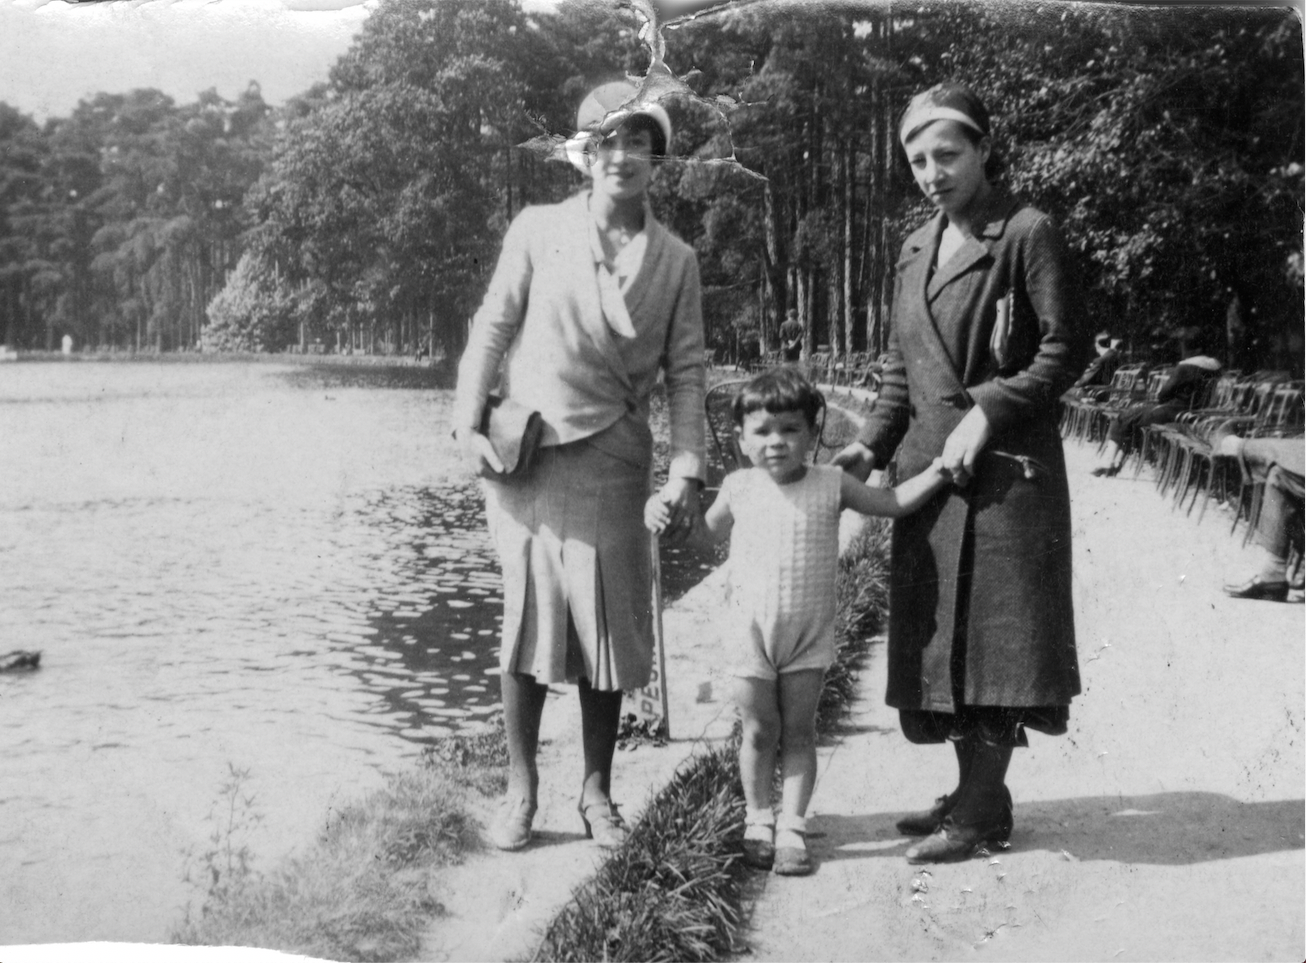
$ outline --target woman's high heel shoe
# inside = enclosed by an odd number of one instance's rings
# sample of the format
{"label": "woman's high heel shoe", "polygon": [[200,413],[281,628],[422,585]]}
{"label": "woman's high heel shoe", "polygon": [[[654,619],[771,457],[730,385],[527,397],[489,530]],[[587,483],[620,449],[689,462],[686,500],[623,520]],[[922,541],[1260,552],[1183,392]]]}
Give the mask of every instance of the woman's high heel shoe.
{"label": "woman's high heel shoe", "polygon": [[628,828],[617,810],[617,806],[608,799],[586,802],[582,798],[577,808],[583,822],[587,838],[593,839],[598,845],[610,848],[620,846],[627,838]]}
{"label": "woman's high heel shoe", "polygon": [[537,808],[535,804],[518,800],[514,802],[506,800],[489,831],[490,842],[498,849],[508,851],[516,851],[525,847],[531,840],[533,819]]}

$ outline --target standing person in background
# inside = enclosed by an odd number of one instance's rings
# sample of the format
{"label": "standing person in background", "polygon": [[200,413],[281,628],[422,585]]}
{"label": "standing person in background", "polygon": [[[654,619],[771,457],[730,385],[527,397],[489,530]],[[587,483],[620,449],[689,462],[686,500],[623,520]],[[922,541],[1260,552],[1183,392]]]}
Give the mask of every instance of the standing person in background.
{"label": "standing person in background", "polygon": [[990,180],[994,166],[988,110],[967,87],[945,83],[913,97],[900,124],[900,137],[917,184],[938,210],[935,218],[907,238],[900,254],[881,395],[859,438],[834,460],[861,478],[896,457],[900,477],[919,474],[941,450],[942,465],[959,487],[940,492],[916,514],[895,520],[892,541],[887,703],[898,709],[904,734],[912,743],[952,743],[958,763],[958,784],[929,810],[898,821],[900,832],[927,837],[906,851],[910,863],[966,860],[985,843],[1005,841],[1013,830],[1013,805],[1004,781],[1014,747],[1027,745],[1026,727],[1056,735],[1066,732],[1071,698],[1080,692],[1072,608],[1070,503],[1058,423],[1058,400],[1079,370],[1074,345],[1079,305],[1059,233],[1047,216],[1023,204]]}
{"label": "standing person in background", "polygon": [[783,360],[787,363],[798,361],[801,357],[805,332],[803,324],[799,321],[796,309],[790,308],[787,313],[786,320],[780,325],[779,334]]}
{"label": "standing person in background", "polygon": [[[471,466],[485,477],[487,519],[503,569],[504,595],[500,680],[510,763],[507,798],[490,834],[494,846],[511,851],[528,845],[538,801],[537,751],[541,716],[550,683],[575,683],[580,694],[585,770],[577,809],[587,834],[606,847],[621,843],[627,829],[610,795],[611,768],[619,726],[622,691],[647,685],[654,653],[650,539],[642,524],[652,465],[649,398],[660,372],[664,376],[670,411],[671,450],[668,480],[661,491],[670,531],[687,531],[697,516],[704,469],[704,344],[699,271],[693,250],[656,221],[646,198],[657,160],[665,155],[673,131],[665,110],[639,99],[635,86],[620,80],[594,89],[581,104],[567,156],[589,177],[588,188],[557,205],[526,207],[510,225],[487,294],[475,317],[460,366],[453,418],[456,435]],[[502,395],[542,414],[545,429],[537,459],[524,477],[502,475],[503,464],[478,426],[503,361]]]}
{"label": "standing person in background", "polygon": [[1108,331],[1102,331],[1096,336],[1094,344],[1097,355],[1072,387],[1079,388],[1110,385],[1120,364],[1119,341],[1113,339]]}

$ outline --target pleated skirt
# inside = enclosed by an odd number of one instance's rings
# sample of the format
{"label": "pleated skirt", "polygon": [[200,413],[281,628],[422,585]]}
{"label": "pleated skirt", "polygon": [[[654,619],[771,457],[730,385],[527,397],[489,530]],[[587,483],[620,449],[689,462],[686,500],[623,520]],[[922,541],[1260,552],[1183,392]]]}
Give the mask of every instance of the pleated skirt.
{"label": "pleated skirt", "polygon": [[504,612],[500,656],[500,671],[533,676],[538,683],[574,682],[583,677],[598,691],[639,689],[649,681],[653,655],[652,570],[651,537],[643,524],[643,507],[650,490],[649,467],[622,460],[584,441],[542,448],[530,473],[521,480],[485,480],[487,520],[500,559],[504,584]]}

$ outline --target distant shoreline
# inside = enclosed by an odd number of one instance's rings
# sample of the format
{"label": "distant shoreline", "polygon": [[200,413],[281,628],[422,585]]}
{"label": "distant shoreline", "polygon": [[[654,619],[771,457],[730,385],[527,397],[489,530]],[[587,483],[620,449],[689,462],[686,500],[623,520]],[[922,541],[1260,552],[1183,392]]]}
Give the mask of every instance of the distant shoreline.
{"label": "distant shoreline", "polygon": [[59,351],[24,351],[17,352],[16,361],[20,363],[33,362],[143,362],[166,363],[207,363],[244,362],[318,365],[359,365],[393,367],[442,369],[451,364],[447,359],[433,362],[425,358],[420,361],[409,355],[313,353],[219,352],[176,351],[170,352],[120,350],[108,351],[77,351],[66,355]]}

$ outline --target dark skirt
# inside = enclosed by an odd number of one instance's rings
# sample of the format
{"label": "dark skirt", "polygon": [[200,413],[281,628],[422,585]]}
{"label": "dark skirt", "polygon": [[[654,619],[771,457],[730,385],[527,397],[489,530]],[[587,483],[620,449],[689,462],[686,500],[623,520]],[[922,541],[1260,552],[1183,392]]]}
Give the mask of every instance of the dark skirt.
{"label": "dark skirt", "polygon": [[990,745],[1012,747],[1028,747],[1026,727],[1051,735],[1063,735],[1068,729],[1069,705],[1035,707],[963,706],[955,713],[908,709],[899,710],[901,727],[906,738],[912,743],[923,744],[970,739],[978,739]]}

